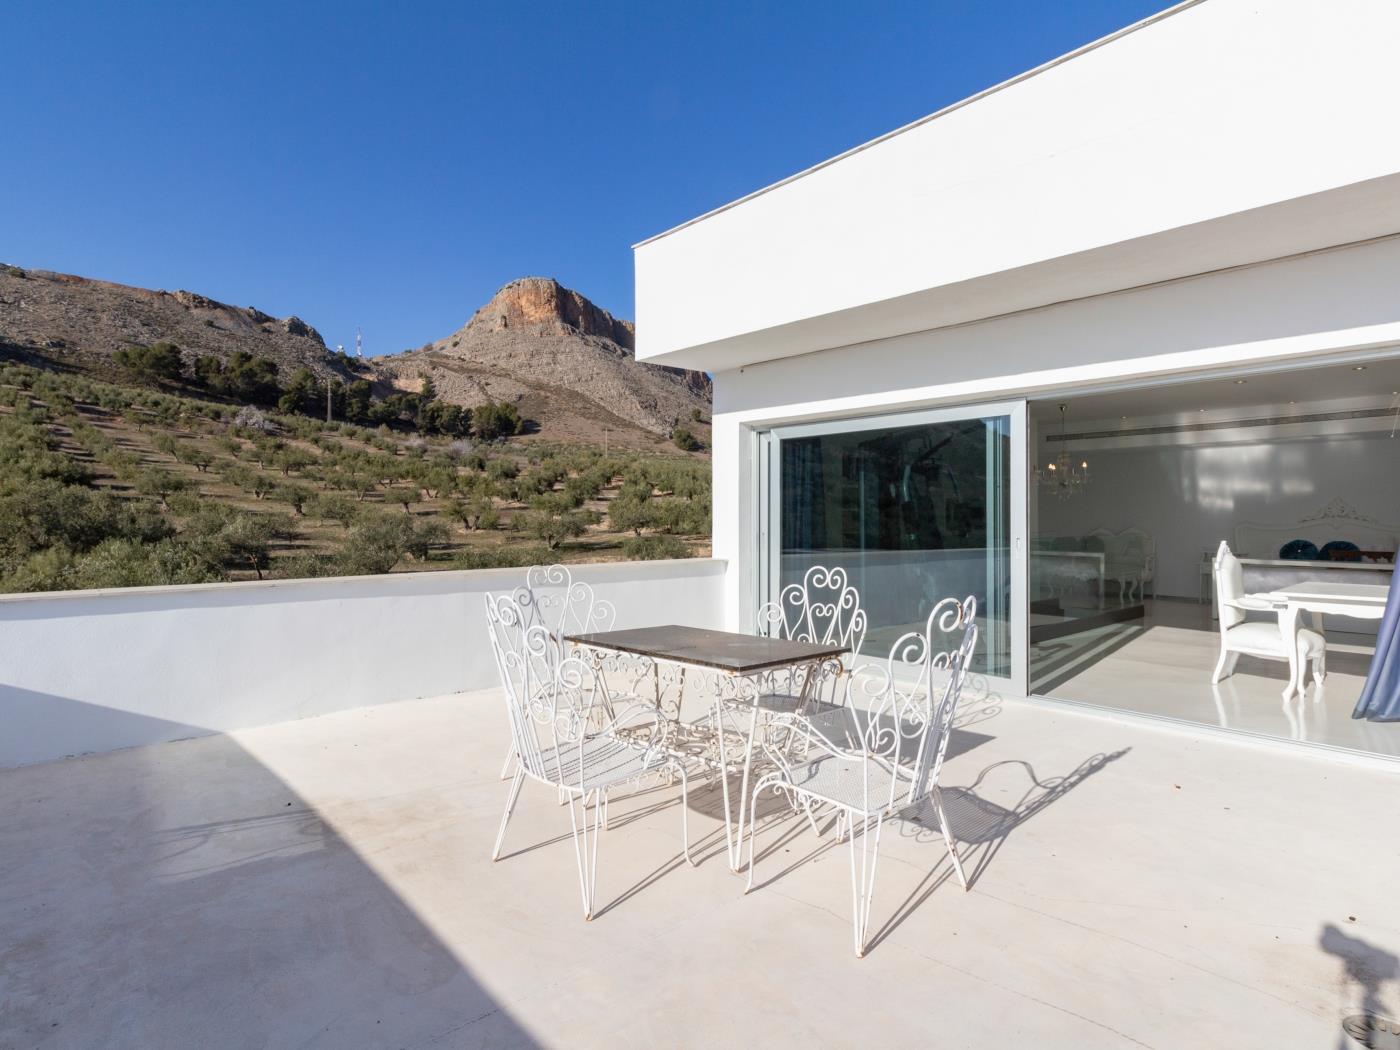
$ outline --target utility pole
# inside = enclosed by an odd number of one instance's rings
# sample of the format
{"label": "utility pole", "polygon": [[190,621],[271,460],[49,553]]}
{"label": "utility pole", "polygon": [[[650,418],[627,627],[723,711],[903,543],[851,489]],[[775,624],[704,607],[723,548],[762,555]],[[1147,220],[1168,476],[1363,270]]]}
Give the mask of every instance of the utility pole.
{"label": "utility pole", "polygon": [[326,381],[327,394],[326,407],[326,419],[327,423],[332,422],[332,380],[328,377]]}

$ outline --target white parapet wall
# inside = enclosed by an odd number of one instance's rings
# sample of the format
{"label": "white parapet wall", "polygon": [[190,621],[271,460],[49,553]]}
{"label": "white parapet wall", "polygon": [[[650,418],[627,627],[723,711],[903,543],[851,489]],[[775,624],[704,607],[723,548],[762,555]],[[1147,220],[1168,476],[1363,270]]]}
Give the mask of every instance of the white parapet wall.
{"label": "white parapet wall", "polygon": [[[512,588],[523,581],[523,568],[0,596],[0,768],[268,724],[369,705],[484,688],[495,684],[496,674],[486,635],[483,595]],[[617,607],[619,627],[672,623],[711,627],[723,626],[724,561],[698,559],[571,566],[571,571]]]}

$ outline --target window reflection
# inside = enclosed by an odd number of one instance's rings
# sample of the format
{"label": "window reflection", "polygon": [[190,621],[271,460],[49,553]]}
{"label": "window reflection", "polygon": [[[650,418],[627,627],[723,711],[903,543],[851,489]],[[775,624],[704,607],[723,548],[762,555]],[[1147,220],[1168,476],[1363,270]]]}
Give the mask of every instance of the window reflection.
{"label": "window reflection", "polygon": [[845,567],[870,617],[863,654],[881,656],[904,631],[922,629],[929,613],[942,597],[976,595],[983,642],[979,643],[976,669],[998,675],[1010,675],[1009,598],[1009,419],[1005,416],[791,438],[781,442],[781,549],[778,588],[799,580],[815,564]]}

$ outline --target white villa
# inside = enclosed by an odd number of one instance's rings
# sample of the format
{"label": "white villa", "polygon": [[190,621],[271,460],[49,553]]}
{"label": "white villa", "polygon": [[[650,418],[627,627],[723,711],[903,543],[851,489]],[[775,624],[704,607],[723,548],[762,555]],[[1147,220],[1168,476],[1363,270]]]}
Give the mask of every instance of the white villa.
{"label": "white villa", "polygon": [[1328,673],[1322,690],[1280,706],[1289,664],[1246,656],[1232,674],[1212,682],[1221,646],[1213,563],[1222,541],[1242,560],[1245,592],[1274,592],[1311,581],[1388,586],[1400,529],[1400,137],[1391,133],[1400,105],[1391,49],[1400,36],[1400,6],[1384,2],[1207,2],[1182,5],[635,246],[639,358],[714,374],[715,556],[726,561],[725,617],[736,625],[813,561],[846,564],[861,592],[879,595],[871,629],[904,630],[941,594],[966,588],[983,603],[984,670],[1005,690],[1400,757],[1400,726],[1350,720],[1374,643],[1376,608],[1325,611]]}
{"label": "white villa", "polygon": [[1400,4],[1391,0],[1193,0],[635,246],[639,359],[713,374],[714,537],[712,559],[574,566],[575,578],[616,609],[615,628],[677,626],[752,633],[763,603],[816,565],[844,567],[868,616],[864,655],[886,651],[942,599],[976,597],[969,695],[938,740],[944,816],[886,814],[878,875],[859,884],[853,843],[782,802],[749,811],[759,884],[746,894],[728,814],[730,777],[700,776],[595,799],[592,881],[584,879],[572,796],[534,784],[506,801],[512,761],[521,784],[520,716],[488,643],[487,597],[522,583],[523,570],[449,572],[0,596],[0,1048],[1028,1047],[1038,1050],[1400,1047],[1400,724],[1353,719],[1400,541]]}

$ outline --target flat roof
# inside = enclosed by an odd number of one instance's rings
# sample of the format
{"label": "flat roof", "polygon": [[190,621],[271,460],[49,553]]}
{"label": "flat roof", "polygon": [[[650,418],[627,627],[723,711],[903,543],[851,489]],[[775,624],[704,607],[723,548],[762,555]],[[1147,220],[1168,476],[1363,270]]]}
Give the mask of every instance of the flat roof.
{"label": "flat roof", "polygon": [[1183,0],[1181,2],[974,94],[802,170],[637,242],[631,246],[635,250],[795,181],[833,164],[1021,82],[1153,24],[1200,4],[1205,0]]}

